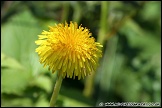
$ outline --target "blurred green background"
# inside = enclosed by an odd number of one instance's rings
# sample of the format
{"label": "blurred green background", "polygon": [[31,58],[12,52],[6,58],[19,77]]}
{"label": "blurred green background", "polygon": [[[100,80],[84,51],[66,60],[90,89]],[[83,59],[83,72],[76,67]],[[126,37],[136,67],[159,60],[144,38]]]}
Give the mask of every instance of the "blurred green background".
{"label": "blurred green background", "polygon": [[86,79],[79,80],[75,79],[76,80],[65,78],[63,81],[59,96],[58,97],[57,106],[61,106],[65,107],[72,106],[80,107],[89,106],[99,106],[99,103],[114,102],[161,102],[161,1],[106,1],[102,2],[96,1],[83,1],[85,2],[73,1],[64,2],[48,1],[35,2],[29,1],[1,1],[1,106],[48,106],[56,79],[56,75],[49,71],[40,64],[38,56],[35,50],[36,46],[34,41],[38,39],[38,35],[44,30],[48,30],[48,26],[52,26],[56,23],[61,23],[75,21],[80,25],[88,28],[97,41],[103,44],[103,56],[100,61],[97,71],[91,76],[86,77]]}

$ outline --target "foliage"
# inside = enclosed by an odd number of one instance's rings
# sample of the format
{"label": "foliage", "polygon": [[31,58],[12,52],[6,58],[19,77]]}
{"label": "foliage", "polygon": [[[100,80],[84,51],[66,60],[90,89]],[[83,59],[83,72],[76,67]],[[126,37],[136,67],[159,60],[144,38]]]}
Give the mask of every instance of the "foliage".
{"label": "foliage", "polygon": [[[103,57],[100,61],[100,65],[94,79],[94,89],[91,97],[84,96],[83,92],[86,79],[82,80],[65,79],[61,88],[57,103],[57,106],[61,106],[65,107],[70,106],[98,106],[100,102],[161,102],[161,35],[161,22],[160,9],[161,5],[159,1],[131,2],[130,1],[124,2],[118,1],[112,2],[108,2],[106,10],[102,11],[107,15],[105,20],[101,14],[102,10],[102,3],[98,1],[90,1],[82,2],[76,1],[62,2],[50,1],[32,2],[28,1],[24,2],[15,2],[3,1],[1,5],[2,16],[1,19],[1,42],[2,47],[1,54],[1,102],[1,106],[48,106],[55,82],[57,76],[48,71],[48,69],[43,67],[39,62],[38,56],[35,52],[36,46],[34,42],[38,37],[36,36],[41,33],[43,29],[46,30],[48,25],[53,25],[58,22],[75,21],[87,28],[91,31],[96,40],[99,40],[102,30],[105,29],[103,35]],[[102,26],[101,22],[106,25]],[[103,23],[102,20],[106,21]]]}

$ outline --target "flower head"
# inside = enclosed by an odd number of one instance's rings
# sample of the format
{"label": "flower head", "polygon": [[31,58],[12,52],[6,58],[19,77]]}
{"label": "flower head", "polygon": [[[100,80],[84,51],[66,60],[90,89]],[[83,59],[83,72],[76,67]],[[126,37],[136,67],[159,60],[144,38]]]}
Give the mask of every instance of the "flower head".
{"label": "flower head", "polygon": [[83,78],[88,75],[92,72],[96,70],[97,65],[98,61],[98,58],[102,56],[102,51],[97,48],[103,46],[99,43],[95,42],[95,39],[90,35],[92,35],[87,28],[84,28],[80,26],[78,27],[77,23],[75,21],[74,23],[70,22],[70,24],[65,23],[65,26],[64,24],[60,24],[50,27],[49,31],[43,31],[41,35],[37,35],[40,37],[39,38],[35,43],[40,46],[36,49],[36,51],[40,57],[40,63],[44,64],[44,66],[49,66],[49,70],[53,70],[51,71],[54,72],[58,70],[60,75],[64,78],[65,78],[65,76],[72,78],[72,77],[75,78],[75,76],[78,76],[78,80],[79,79]]}

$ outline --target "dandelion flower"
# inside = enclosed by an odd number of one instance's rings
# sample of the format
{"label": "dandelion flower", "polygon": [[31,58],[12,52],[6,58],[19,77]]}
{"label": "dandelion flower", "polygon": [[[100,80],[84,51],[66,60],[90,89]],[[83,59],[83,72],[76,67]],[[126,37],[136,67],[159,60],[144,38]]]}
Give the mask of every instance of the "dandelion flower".
{"label": "dandelion flower", "polygon": [[40,47],[36,48],[36,50],[40,58],[40,63],[44,64],[44,67],[49,65],[49,70],[52,70],[52,72],[58,71],[60,76],[61,74],[64,79],[66,75],[69,78],[75,78],[75,76],[78,76],[78,79],[84,78],[86,76],[91,74],[91,72],[95,71],[98,63],[98,59],[102,56],[102,51],[98,48],[103,46],[99,43],[95,42],[95,40],[92,36],[92,35],[87,28],[83,28],[80,24],[79,28],[76,22],[71,22],[68,25],[65,21],[65,24],[58,24],[54,26],[50,26],[48,31],[43,31],[40,36],[38,34],[39,38],[35,43]]}

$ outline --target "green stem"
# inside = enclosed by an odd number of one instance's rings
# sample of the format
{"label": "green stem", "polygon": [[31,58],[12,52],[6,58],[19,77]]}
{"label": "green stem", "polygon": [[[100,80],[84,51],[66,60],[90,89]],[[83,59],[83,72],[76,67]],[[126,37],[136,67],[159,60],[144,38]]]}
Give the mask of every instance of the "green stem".
{"label": "green stem", "polygon": [[50,102],[50,107],[54,107],[56,103],[57,97],[59,93],[62,82],[63,79],[61,75],[59,75],[55,85],[54,88],[54,89]]}
{"label": "green stem", "polygon": [[72,6],[75,6],[72,8],[74,8],[73,21],[77,22],[79,25],[82,15],[82,8],[80,3],[82,2],[78,1],[74,3],[76,4]]}
{"label": "green stem", "polygon": [[106,34],[108,31],[108,25],[107,27],[108,23],[107,21],[108,17],[108,12],[109,2],[107,1],[102,1],[101,4],[101,11],[100,24],[100,28],[98,36],[98,42],[101,42],[99,43],[104,44],[105,39],[106,35]]}
{"label": "green stem", "polygon": [[64,2],[63,5],[63,10],[61,22],[64,23],[66,21],[68,21],[69,9],[70,5],[69,2]]}
{"label": "green stem", "polygon": [[93,86],[94,88],[94,81],[96,72],[95,72],[90,75],[92,76],[87,76],[87,77],[84,90],[83,91],[84,96],[89,97],[91,97],[93,93],[93,88],[94,90]]}
{"label": "green stem", "polygon": [[[100,42],[103,46],[106,37],[106,33],[108,32],[107,22],[108,16],[108,12],[109,2],[105,1],[102,1],[101,4],[101,15],[100,24],[100,28],[98,36],[98,42]],[[92,76],[88,76],[86,79],[85,86],[83,92],[83,94],[87,97],[91,97],[93,93],[94,87],[94,81],[96,76],[96,72],[95,72],[90,75]]]}

